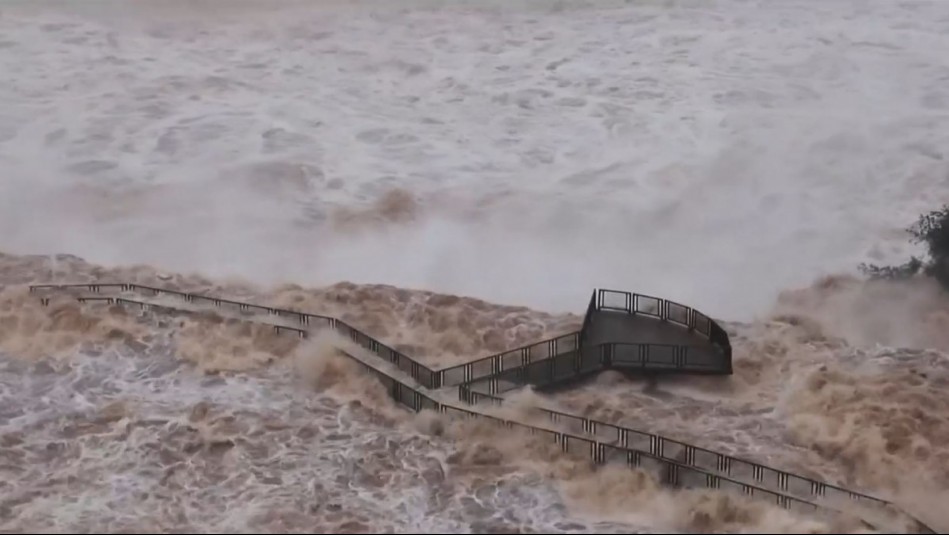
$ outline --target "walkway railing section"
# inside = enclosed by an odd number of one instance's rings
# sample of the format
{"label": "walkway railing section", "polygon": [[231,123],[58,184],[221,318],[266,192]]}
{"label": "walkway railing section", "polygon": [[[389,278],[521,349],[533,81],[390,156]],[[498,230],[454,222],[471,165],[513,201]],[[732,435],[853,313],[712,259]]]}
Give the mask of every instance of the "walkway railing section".
{"label": "walkway railing section", "polygon": [[[707,316],[692,308],[675,302],[652,296],[622,291],[600,289],[595,292],[596,303],[595,310],[608,310],[648,316],[682,326],[703,336],[723,350],[729,367],[728,373],[731,373],[732,348],[726,331],[716,322]],[[589,325],[585,324],[584,329],[588,329]],[[588,313],[588,318],[593,316]]]}
{"label": "walkway railing section", "polygon": [[[855,502],[876,507],[886,507],[890,504],[884,500],[856,492],[837,486],[798,475],[662,436],[545,408],[537,407],[529,409],[542,415],[569,432],[592,436],[605,443],[649,453],[658,457],[675,460],[691,467],[754,484],[775,492],[787,493],[815,504],[840,510]],[[478,392],[465,385],[460,390],[459,399],[470,405],[485,404],[500,406],[505,402],[504,398]]]}
{"label": "walkway railing section", "polygon": [[[438,372],[373,338],[356,328],[336,318],[287,309],[264,306],[214,297],[131,283],[103,284],[34,285],[29,288],[33,292],[47,290],[85,290],[95,294],[110,290],[125,292],[140,292],[146,295],[157,296],[172,296],[197,306],[208,306],[235,311],[241,314],[264,314],[275,317],[295,320],[299,325],[308,326],[325,325],[337,331],[345,337],[394,364],[401,370],[411,375],[414,380],[427,388],[435,389],[440,387]],[[138,304],[154,306],[150,304],[134,302]],[[133,302],[125,298],[124,302]]]}
{"label": "walkway railing section", "polygon": [[[439,372],[441,386],[452,386],[476,380],[518,376],[522,379],[518,383],[539,386],[570,378],[568,371],[572,369],[579,374],[591,373],[600,369],[590,367],[598,359],[607,368],[620,363],[627,369],[634,365],[655,370],[662,368],[688,370],[700,373],[704,370],[722,372],[721,367],[711,365],[703,359],[689,359],[689,345],[679,345],[639,343],[635,344],[607,344],[601,347],[602,356],[594,358],[574,352],[588,345],[586,341],[596,311],[606,310],[645,315],[673,323],[700,334],[722,350],[728,366],[727,373],[731,373],[731,346],[726,332],[715,322],[703,314],[687,306],[659,298],[634,293],[600,289],[594,291],[580,332],[572,333],[448,368]],[[549,369],[545,379],[537,383],[525,377],[542,377],[533,370]]]}
{"label": "walkway railing section", "polygon": [[[812,513],[822,507],[847,511],[851,504],[867,505],[881,512],[900,514],[914,521],[919,532],[930,533],[934,531],[889,502],[837,486],[650,433],[543,408],[535,408],[560,430],[528,425],[440,402],[418,389],[352,357],[378,378],[395,401],[415,411],[428,410],[469,418],[484,418],[506,427],[522,429],[555,442],[566,452],[586,452],[594,463],[620,462],[651,471],[664,483],[674,486],[733,490],[754,497],[765,498],[784,508]],[[153,296],[172,296],[185,303],[211,306],[246,316],[263,313],[277,318],[292,319],[302,326],[327,326],[410,375],[417,384],[429,389],[458,385],[460,402],[473,406],[486,403],[499,406],[505,399],[492,395],[525,384],[547,384],[604,369],[617,354],[617,346],[652,346],[648,344],[608,344],[581,348],[582,331],[555,338],[461,365],[435,371],[397,351],[336,318],[136,284],[91,284],[33,285],[30,292],[79,290],[95,294],[105,291],[138,292]],[[600,290],[594,294],[597,308],[615,309],[633,313],[648,313],[665,320],[672,313],[684,326],[715,337],[716,324],[705,316],[687,307],[659,299],[626,292]],[[189,309],[116,296],[93,296],[77,296],[81,302],[105,301],[111,304],[135,305],[144,308],[163,307],[178,311]],[[307,337],[308,329],[265,323],[278,332]],[[49,304],[49,297],[40,299],[45,304]]]}
{"label": "walkway railing section", "polygon": [[[251,304],[226,299],[131,283],[104,283],[100,284],[38,285],[31,287],[37,292],[45,289],[82,290],[97,293],[104,291],[140,292],[152,296],[172,296],[197,306],[210,306],[250,314],[265,314],[287,319],[294,319],[301,325],[327,324],[361,346],[383,357],[411,376],[419,384],[430,389],[452,386],[481,379],[489,379],[500,374],[523,374],[525,369],[542,370],[549,365],[555,380],[545,379],[536,383],[528,380],[519,383],[541,386],[569,378],[567,372],[571,366],[564,362],[573,357],[563,354],[579,349],[584,331],[571,333],[465,363],[440,369],[434,369],[369,336],[358,329],[338,319],[299,311]],[[666,319],[665,310],[681,310],[685,321],[682,326],[698,325],[697,331],[707,335],[714,322],[693,309],[657,298],[624,292],[597,290],[591,298],[591,306],[585,318],[586,329],[595,310],[624,310],[630,313],[645,313],[661,319]],[[704,364],[688,358],[688,346],[661,344],[613,344],[603,350],[602,361],[607,368],[614,362],[625,364],[623,369],[629,369],[631,364],[652,368],[689,369],[700,372]],[[573,367],[578,373],[585,374],[595,372],[584,362]],[[533,372],[523,377],[546,377]],[[650,303],[655,313],[641,303]],[[626,303],[625,307],[617,307],[617,303]]]}
{"label": "walkway railing section", "polygon": [[473,378],[458,384],[464,384],[474,391],[487,394],[499,394],[527,386],[538,388],[547,388],[579,380],[595,373],[614,368],[627,371],[639,369],[652,371],[661,370],[681,370],[696,374],[700,373],[719,374],[721,367],[704,359],[690,359],[689,347],[658,344],[634,343],[606,343],[565,350],[537,360],[524,360],[520,366],[511,362],[509,366],[501,366],[497,372],[491,375]]}
{"label": "walkway railing section", "polygon": [[673,487],[723,489],[741,493],[750,497],[767,500],[783,508],[803,513],[814,513],[820,511],[820,506],[810,501],[767,489],[758,485],[744,483],[736,479],[681,462],[645,449],[637,449],[632,446],[604,442],[599,440],[540,426],[530,425],[437,401],[423,393],[371,367],[360,362],[365,369],[379,378],[388,390],[393,399],[414,411],[431,410],[453,417],[486,420],[505,428],[522,430],[531,435],[538,436],[559,446],[563,452],[588,455],[594,464],[618,463],[642,469],[656,476],[660,482]]}

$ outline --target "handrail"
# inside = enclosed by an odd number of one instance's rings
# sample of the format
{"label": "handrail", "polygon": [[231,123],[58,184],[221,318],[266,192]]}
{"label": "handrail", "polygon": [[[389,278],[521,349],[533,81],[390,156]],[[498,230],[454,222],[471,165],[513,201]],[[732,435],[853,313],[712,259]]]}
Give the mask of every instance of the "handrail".
{"label": "handrail", "polygon": [[[598,437],[598,430],[603,429],[615,434],[614,445],[544,428],[501,419],[440,402],[347,354],[391,383],[393,388],[390,392],[395,400],[417,411],[430,408],[443,413],[451,409],[497,420],[508,427],[517,426],[531,430],[551,433],[567,452],[569,440],[589,444],[594,463],[606,462],[606,451],[621,450],[626,453],[627,464],[640,463],[644,457],[656,460],[668,468],[667,483],[679,484],[680,472],[685,471],[706,476],[705,487],[720,488],[722,483],[738,485],[745,494],[763,493],[774,497],[778,505],[788,508],[793,504],[803,504],[817,509],[821,505],[781,493],[790,490],[792,481],[806,483],[812,496],[823,501],[829,490],[853,500],[886,507],[914,520],[923,534],[936,532],[891,502],[830,484],[657,435],[544,408],[537,408],[552,421],[579,421],[581,432]],[[494,374],[470,379],[459,384],[459,400],[475,406],[481,399],[500,404],[504,399],[472,390],[472,385],[516,368],[502,369],[503,355],[545,345],[553,349],[557,340],[573,336],[579,341],[581,332],[536,343],[519,349],[436,371],[417,362],[336,318],[159,288],[131,283],[88,283],[90,284],[31,285],[29,291],[83,289],[95,294],[106,288],[118,288],[124,291],[147,290],[157,296],[164,294],[175,296],[189,303],[209,302],[218,307],[231,306],[242,312],[261,311],[270,315],[293,317],[302,325],[310,325],[313,320],[320,320],[328,326],[344,333],[353,341],[408,373],[418,384],[434,389],[443,385],[444,371],[490,360]],[[635,313],[639,297],[659,300],[656,316],[660,317],[668,307],[662,299],[630,293],[599,290],[595,295],[597,308],[603,307],[605,292],[624,295],[628,313]],[[765,474],[773,474],[780,492],[728,478],[735,468],[748,465],[755,482],[764,482]],[[151,307],[181,310],[180,308],[119,297],[78,297],[79,302],[105,301],[111,304],[136,304],[142,308]],[[307,330],[273,324],[263,323],[274,328],[277,333],[292,332],[301,337],[307,337]],[[649,445],[646,451],[632,447],[630,437],[646,437]],[[552,353],[543,359],[530,361],[530,351],[526,360],[522,357],[522,366],[549,361],[565,353]],[[715,473],[709,468],[697,465],[698,459],[715,459]],[[673,457],[666,457],[666,444],[678,448]],[[709,333],[712,338],[717,324],[709,320]],[[693,324],[696,311],[689,309],[689,323]],[[582,348],[578,345],[566,351],[579,354]],[[602,352],[608,346],[630,344],[604,344],[596,349]],[[49,298],[42,298],[43,304],[49,304]],[[428,381],[420,380],[427,375]]]}
{"label": "handrail", "polygon": [[812,511],[819,510],[820,506],[807,500],[797,498],[754,485],[748,484],[652,453],[598,441],[540,426],[526,424],[476,411],[460,408],[445,402],[440,402],[384,373],[353,357],[366,370],[377,375],[389,389],[396,401],[417,412],[428,409],[441,413],[457,412],[469,417],[484,418],[507,428],[523,428],[533,435],[538,433],[547,434],[559,445],[564,452],[570,452],[573,441],[586,446],[595,464],[604,464],[616,459],[616,453],[625,458],[627,464],[636,467],[642,467],[645,460],[652,460],[662,471],[666,483],[676,486],[684,486],[683,475],[698,475],[706,488],[718,489],[731,486],[747,495],[755,496],[762,494],[774,499],[776,504],[787,509],[794,505],[803,510]]}
{"label": "handrail", "polygon": [[[791,491],[792,483],[796,480],[800,480],[816,498],[825,498],[828,490],[838,492],[849,500],[866,501],[879,505],[889,505],[887,501],[876,497],[849,490],[842,487],[808,478],[751,461],[745,460],[663,436],[542,407],[532,407],[554,422],[572,422],[572,428],[584,433],[595,436],[610,435],[615,437],[611,440],[626,446],[634,442],[633,437],[639,437],[652,454],[664,457],[671,454],[673,458],[682,458],[685,464],[730,475],[743,469],[758,481],[764,482],[772,478],[782,491]],[[485,401],[497,406],[501,406],[506,399],[472,390],[466,385],[460,398],[467,403],[476,404]],[[707,467],[695,463],[707,462]]]}
{"label": "handrail", "polygon": [[[109,288],[125,291],[144,290],[157,296],[164,295],[176,296],[187,302],[199,304],[203,302],[219,307],[227,305],[243,312],[256,312],[285,317],[295,317],[301,325],[308,325],[315,320],[343,325],[353,332],[346,335],[355,341],[364,340],[370,350],[377,351],[376,346],[384,350],[393,363],[403,370],[412,374],[412,378],[427,388],[436,389],[445,386],[456,386],[462,382],[485,378],[515,367],[548,358],[580,346],[584,330],[529,344],[522,347],[483,357],[461,364],[434,369],[384,344],[353,327],[334,318],[294,310],[258,305],[134,283],[34,284],[29,291],[83,289],[96,293]],[[663,299],[637,294],[607,290],[593,291],[583,327],[588,329],[591,311],[610,307],[604,305],[605,296],[615,294],[626,296],[627,311],[635,314],[638,308],[631,308],[629,303],[636,302],[636,298],[655,300],[665,310]],[[671,351],[686,354],[686,346],[674,346],[666,344],[650,344],[650,346],[677,348]],[[690,319],[693,315],[692,309],[686,307]],[[730,373],[730,346],[727,359]],[[519,352],[520,356],[512,356]]]}
{"label": "handrail", "polygon": [[607,310],[627,313],[635,315],[640,314],[671,322],[687,328],[689,331],[696,332],[722,347],[730,361],[731,355],[731,346],[725,330],[716,322],[707,316],[692,308],[672,301],[648,295],[616,290],[599,289],[595,293],[595,310]]}

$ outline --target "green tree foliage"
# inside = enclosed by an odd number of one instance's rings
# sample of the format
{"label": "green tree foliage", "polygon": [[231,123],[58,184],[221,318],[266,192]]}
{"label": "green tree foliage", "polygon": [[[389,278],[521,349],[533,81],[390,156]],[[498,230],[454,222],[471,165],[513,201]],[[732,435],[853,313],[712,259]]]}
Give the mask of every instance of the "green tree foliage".
{"label": "green tree foliage", "polygon": [[928,258],[921,259],[914,256],[906,263],[896,266],[879,266],[871,264],[860,264],[860,271],[872,278],[901,279],[911,277],[920,273],[935,278],[945,289],[949,289],[949,205],[945,205],[940,209],[924,214],[911,226],[907,230],[912,237],[911,242],[919,244],[926,244],[928,251]]}

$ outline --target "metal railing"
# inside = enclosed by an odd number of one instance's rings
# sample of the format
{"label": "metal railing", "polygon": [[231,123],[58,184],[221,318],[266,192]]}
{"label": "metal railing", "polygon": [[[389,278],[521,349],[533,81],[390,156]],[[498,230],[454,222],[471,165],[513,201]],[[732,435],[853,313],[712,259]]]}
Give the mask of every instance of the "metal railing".
{"label": "metal railing", "polygon": [[596,310],[614,311],[637,315],[643,315],[670,322],[702,335],[712,343],[720,347],[725,352],[730,374],[731,368],[732,348],[726,332],[719,324],[707,316],[692,308],[675,302],[648,295],[622,291],[600,289],[595,292],[596,302]]}
{"label": "metal railing", "polygon": [[514,369],[519,369],[530,364],[549,360],[565,352],[572,351],[579,348],[580,340],[580,332],[574,332],[497,354],[482,358],[459,365],[449,367],[438,372],[442,375],[441,385],[446,386],[453,386],[493,376]]}
{"label": "metal railing", "polygon": [[[856,502],[873,507],[886,507],[890,504],[884,500],[837,486],[756,463],[659,435],[540,407],[529,409],[545,416],[548,420],[571,432],[595,437],[604,443],[641,451],[646,451],[655,456],[676,461],[691,467],[744,481],[752,481],[757,485],[772,491],[789,494],[811,503],[836,509],[846,508],[849,504]],[[503,406],[504,398],[476,391],[466,385],[459,392],[460,400],[470,405],[485,404]]]}
{"label": "metal railing", "polygon": [[[125,292],[138,292],[153,296],[172,296],[197,306],[204,305],[233,310],[243,314],[265,314],[295,321],[304,326],[325,323],[356,343],[390,361],[424,387],[434,389],[489,378],[506,372],[521,373],[525,369],[539,369],[550,366],[558,380],[571,380],[569,374],[559,373],[557,362],[564,360],[563,354],[580,348],[583,330],[449,367],[434,369],[382,343],[356,328],[338,319],[295,310],[258,305],[209,296],[132,283],[92,283],[88,284],[36,285],[31,287],[31,291],[54,290],[85,290],[95,294],[109,289]],[[711,371],[710,367],[689,356],[689,347],[664,344],[613,344],[604,361],[607,367],[615,365],[627,369],[636,368],[657,371],[666,370],[702,373]],[[647,300],[655,304],[657,318],[664,319],[662,311],[669,309],[664,299],[608,290],[593,291],[583,327],[588,328],[596,310],[623,310],[630,313],[650,313],[636,303]],[[690,308],[672,304],[683,308],[690,323],[697,317],[708,318]],[[618,296],[626,305],[620,309],[610,305],[611,298],[615,301]],[[575,367],[577,373],[586,374],[592,372],[583,363]],[[522,384],[541,386],[540,382],[528,382]],[[730,372],[730,354],[728,360]]]}
{"label": "metal railing", "polygon": [[[459,384],[465,383],[477,391],[488,394],[497,394],[530,385],[536,388],[544,388],[575,381],[604,370],[613,369],[628,371],[671,372],[686,371],[692,374],[720,374],[721,368],[719,361],[711,361],[704,352],[689,352],[690,347],[645,343],[607,343],[569,349],[533,361],[525,358],[518,364],[513,357],[507,361],[494,362],[495,373],[478,377],[473,374]],[[446,386],[453,384],[446,382]]]}
{"label": "metal railing", "polygon": [[416,412],[429,410],[463,419],[484,419],[504,428],[525,430],[529,435],[541,437],[559,446],[562,452],[587,454],[594,464],[620,463],[643,470],[653,475],[660,482],[673,487],[722,489],[735,491],[754,498],[762,498],[781,507],[798,512],[814,513],[820,509],[817,504],[756,485],[744,483],[728,476],[686,464],[652,452],[616,443],[608,443],[576,434],[510,420],[440,402],[413,388],[357,360],[363,368],[373,374],[381,381],[395,401]]}
{"label": "metal railing", "polygon": [[[818,508],[847,509],[850,504],[858,504],[898,513],[914,521],[921,533],[936,533],[888,501],[658,435],[547,409],[536,408],[552,422],[569,430],[564,432],[503,419],[441,402],[346,353],[380,380],[395,401],[415,411],[430,410],[451,415],[484,418],[510,428],[522,428],[535,435],[547,436],[566,452],[587,451],[595,464],[620,461],[631,466],[649,469],[668,485],[734,490],[753,497],[764,497],[787,509],[813,511]],[[49,290],[84,290],[97,295],[106,289],[147,292],[154,296],[170,295],[190,304],[207,304],[243,315],[265,313],[269,316],[294,319],[300,325],[329,327],[410,375],[417,384],[430,389],[457,385],[459,401],[472,406],[482,403],[501,404],[505,400],[492,394],[509,390],[504,383],[519,384],[549,383],[604,369],[617,355],[616,346],[636,346],[639,355],[655,344],[608,344],[580,347],[581,333],[573,333],[436,372],[336,318],[135,284],[94,284],[31,285],[30,292]],[[142,309],[164,309],[188,312],[198,311],[115,296],[78,296],[79,301],[138,306]],[[606,292],[625,295],[625,311],[638,314],[636,294],[599,290],[596,306],[603,307]],[[307,337],[307,329],[256,321],[273,327],[274,332]],[[669,303],[659,299],[654,314],[661,319]],[[685,324],[695,325],[696,310],[688,309]],[[708,319],[709,332],[713,337],[716,324]],[[684,360],[672,359],[672,365],[687,362],[687,352]],[[701,316],[698,321],[703,326],[707,317]],[[40,298],[46,305],[50,298]]]}
{"label": "metal railing", "polygon": [[[301,326],[325,325],[337,331],[348,339],[390,362],[403,371],[410,374],[414,380],[425,387],[435,389],[440,387],[438,373],[434,370],[377,340],[343,321],[336,318],[287,309],[259,305],[202,295],[131,283],[124,284],[89,284],[35,285],[30,287],[31,292],[47,290],[85,290],[97,294],[106,289],[112,289],[124,292],[141,292],[155,297],[172,296],[197,306],[207,305],[248,315],[259,314],[294,320]],[[113,298],[142,306],[162,306],[123,298]]]}

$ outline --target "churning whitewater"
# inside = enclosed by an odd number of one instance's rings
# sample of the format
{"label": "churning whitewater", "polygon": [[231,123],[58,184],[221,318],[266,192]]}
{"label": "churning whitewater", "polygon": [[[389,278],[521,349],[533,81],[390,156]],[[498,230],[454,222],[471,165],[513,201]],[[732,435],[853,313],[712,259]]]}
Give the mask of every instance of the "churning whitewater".
{"label": "churning whitewater", "polygon": [[949,530],[949,299],[930,281],[868,282],[854,276],[858,262],[897,262],[915,251],[900,229],[949,197],[949,5],[943,2],[807,1],[469,2],[122,2],[93,3],[6,2],[0,8],[0,379],[0,530],[7,532],[175,531],[216,532],[855,532],[869,529],[853,521],[811,518],[721,492],[669,490],[640,470],[591,467],[587,459],[477,421],[402,410],[377,381],[335,351],[343,341],[330,337],[302,340],[208,315],[147,314],[56,299],[44,308],[27,287],[36,283],[135,282],[338,317],[433,367],[451,365],[579,329],[592,287],[638,291],[686,303],[711,315],[727,329],[734,349],[734,376],[643,381],[607,372],[574,389],[555,393],[517,392],[512,412],[539,405],[653,432],[891,500],[938,531]]}

